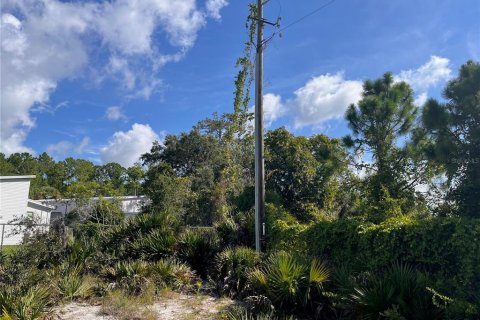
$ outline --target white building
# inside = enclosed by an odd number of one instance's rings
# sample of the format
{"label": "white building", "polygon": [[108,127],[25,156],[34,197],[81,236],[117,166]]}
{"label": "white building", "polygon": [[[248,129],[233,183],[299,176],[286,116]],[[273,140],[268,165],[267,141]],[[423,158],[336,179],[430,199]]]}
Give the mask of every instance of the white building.
{"label": "white building", "polygon": [[[29,217],[33,223],[41,225],[36,228],[42,230],[48,229],[48,225],[55,220],[64,216],[76,207],[76,201],[73,199],[52,199],[34,200],[28,199],[30,184],[31,180],[35,178],[34,174],[26,176],[0,176],[0,247],[4,245],[13,245],[20,244],[25,236],[24,227],[15,224],[24,218]],[[144,196],[126,196],[117,198],[109,197],[104,197],[103,200],[118,200],[120,204],[122,212],[127,217],[140,213],[144,205],[149,203],[149,199]],[[99,198],[91,198],[93,202],[98,201]]]}
{"label": "white building", "polygon": [[[103,197],[102,200],[110,200],[112,201],[116,200],[119,202],[121,210],[124,214],[126,218],[127,217],[141,213],[144,205],[148,203],[149,199],[145,196],[124,196],[120,197]],[[43,199],[36,201],[42,204],[53,208],[51,215],[52,221],[60,217],[62,217],[76,208],[76,199]],[[99,200],[98,196],[91,199],[92,203]]]}
{"label": "white building", "polygon": [[14,225],[27,217],[33,222],[37,224],[44,224],[48,225],[50,222],[50,213],[53,207],[28,199],[30,184],[31,180],[36,177],[32,175],[27,176],[0,176],[0,245],[15,245],[21,243],[24,235],[22,226]]}

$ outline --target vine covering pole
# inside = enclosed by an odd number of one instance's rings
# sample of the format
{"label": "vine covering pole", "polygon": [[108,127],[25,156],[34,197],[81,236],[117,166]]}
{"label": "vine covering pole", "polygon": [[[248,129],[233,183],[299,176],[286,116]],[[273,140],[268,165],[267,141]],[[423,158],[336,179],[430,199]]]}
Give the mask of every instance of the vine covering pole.
{"label": "vine covering pole", "polygon": [[264,165],[264,144],[263,105],[263,44],[263,27],[264,23],[263,16],[263,0],[257,0],[257,40],[255,66],[255,235],[256,251],[261,253],[264,248],[265,238],[265,188]]}

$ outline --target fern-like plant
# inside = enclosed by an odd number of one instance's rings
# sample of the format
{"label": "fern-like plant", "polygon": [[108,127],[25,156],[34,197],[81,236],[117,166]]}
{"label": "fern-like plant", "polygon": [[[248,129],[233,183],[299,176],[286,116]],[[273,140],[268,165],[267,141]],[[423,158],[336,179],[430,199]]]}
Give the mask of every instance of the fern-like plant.
{"label": "fern-like plant", "polygon": [[213,275],[216,280],[220,294],[225,294],[233,298],[243,293],[243,291],[247,289],[247,278],[248,274],[260,261],[260,257],[253,249],[246,247],[236,247],[227,249],[218,254],[215,259],[215,265],[216,273]]}
{"label": "fern-like plant", "polygon": [[0,288],[0,319],[30,320],[42,319],[47,312],[52,301],[50,289],[48,286],[36,285],[38,286],[31,287],[25,292],[20,292],[12,287],[8,287]]}
{"label": "fern-like plant", "polygon": [[322,263],[315,259],[308,263],[301,259],[297,258],[290,254],[285,252],[278,252],[269,257],[263,267],[254,269],[249,275],[249,283],[254,291],[267,297],[272,301],[274,305],[282,309],[291,310],[295,310],[304,309],[315,304],[313,300],[322,295],[322,284],[328,280],[329,272],[326,266]]}
{"label": "fern-like plant", "polygon": [[437,319],[441,318],[442,310],[434,305],[432,300],[432,296],[427,289],[427,282],[424,276],[411,265],[399,263],[396,263],[382,273],[372,274],[367,275],[366,279],[355,286],[354,292],[350,294],[351,307],[356,311],[358,315],[364,319],[378,319],[382,317],[386,314],[397,314],[407,319]]}
{"label": "fern-like plant", "polygon": [[114,266],[105,268],[103,273],[106,278],[114,281],[118,285],[132,294],[139,294],[144,291],[147,287],[149,283],[150,269],[148,263],[140,260],[135,260],[133,261],[122,261],[115,264]]}

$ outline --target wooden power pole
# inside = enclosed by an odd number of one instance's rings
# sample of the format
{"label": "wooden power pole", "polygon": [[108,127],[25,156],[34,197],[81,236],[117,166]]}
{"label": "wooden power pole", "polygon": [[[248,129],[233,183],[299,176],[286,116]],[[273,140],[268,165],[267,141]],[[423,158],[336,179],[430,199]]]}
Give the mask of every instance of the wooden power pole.
{"label": "wooden power pole", "polygon": [[263,0],[257,0],[257,38],[255,68],[255,237],[256,251],[261,253],[264,249],[265,239],[265,186],[264,163],[264,134],[263,111],[263,45],[263,29],[264,25],[263,12]]}

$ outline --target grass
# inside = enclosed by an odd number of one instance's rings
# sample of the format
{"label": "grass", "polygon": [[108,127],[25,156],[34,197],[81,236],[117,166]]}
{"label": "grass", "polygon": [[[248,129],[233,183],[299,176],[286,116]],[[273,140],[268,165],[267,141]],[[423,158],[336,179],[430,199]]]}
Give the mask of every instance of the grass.
{"label": "grass", "polygon": [[109,294],[105,297],[101,306],[101,312],[105,315],[110,315],[120,320],[129,320],[133,319],[138,320],[153,320],[158,318],[158,314],[147,306],[152,303],[149,298],[145,299],[140,296],[132,296],[126,294],[120,290],[115,290],[108,293]]}
{"label": "grass", "polygon": [[1,250],[2,253],[7,254],[7,255],[12,253],[20,249],[22,247],[19,245],[3,245],[2,249]]}

